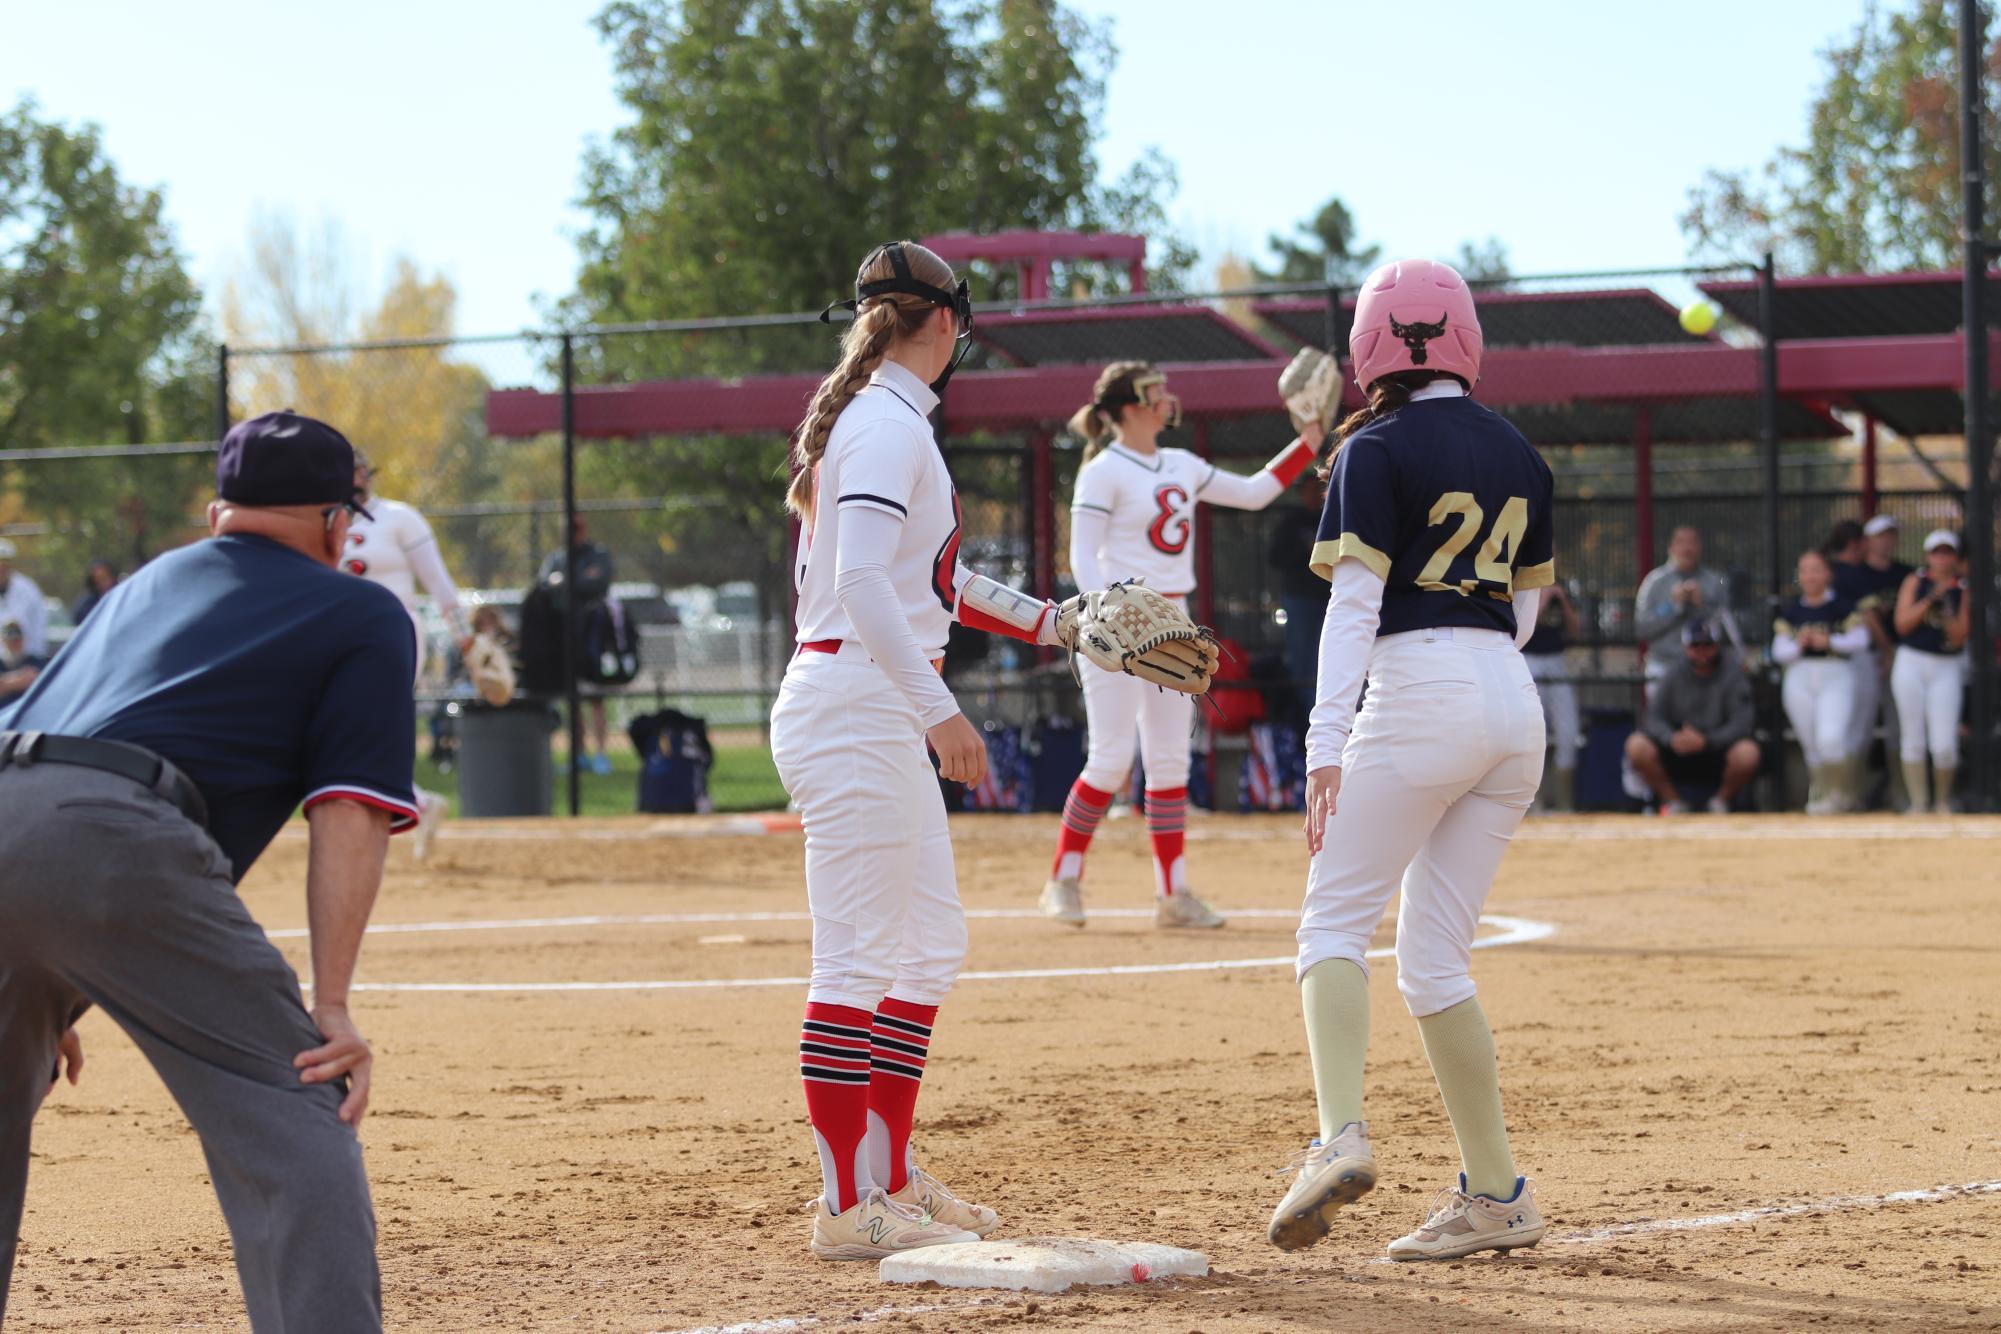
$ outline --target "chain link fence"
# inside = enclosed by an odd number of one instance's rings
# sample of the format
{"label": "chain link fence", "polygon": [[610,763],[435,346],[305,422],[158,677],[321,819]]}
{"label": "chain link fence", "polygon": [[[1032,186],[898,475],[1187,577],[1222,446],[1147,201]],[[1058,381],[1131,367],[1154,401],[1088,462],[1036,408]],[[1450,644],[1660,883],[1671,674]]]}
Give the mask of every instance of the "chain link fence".
{"label": "chain link fence", "polygon": [[[374,462],[377,492],[425,513],[464,600],[494,606],[518,633],[530,598],[562,565],[568,514],[610,561],[614,596],[637,641],[637,672],[585,690],[607,702],[612,774],[590,773],[598,748],[581,719],[578,800],[584,810],[632,809],[639,759],[620,738],[631,720],[669,708],[704,720],[716,755],[709,792],[721,810],[782,805],[765,723],[792,646],[790,564],[798,532],[782,506],[787,436],[836,353],[839,332],[807,314],[693,321],[509,337],[225,351],[219,360],[218,414],[232,420],[287,406],[338,424]],[[1881,511],[1900,518],[1910,561],[1925,530],[1960,526],[1964,459],[1948,391],[1784,392],[1764,351],[1757,271],[1741,268],[1510,278],[1479,285],[1488,356],[1479,395],[1542,448],[1558,476],[1558,572],[1581,617],[1567,660],[1589,710],[1633,710],[1639,677],[1632,596],[1677,526],[1697,528],[1750,640],[1763,641],[1776,581],[1840,519]],[[1107,361],[1139,358],[1163,367],[1188,416],[1163,442],[1248,473],[1280,451],[1294,434],[1274,391],[1278,369],[1301,346],[1344,348],[1353,292],[1319,287],[1266,288],[1195,295],[1146,294],[981,310],[972,354],[949,390],[938,431],[964,504],[962,559],[995,577],[1053,598],[1069,594],[1069,499],[1082,451],[1062,427]],[[1304,570],[1320,494],[1309,479],[1264,511],[1199,510],[1195,610],[1240,650],[1244,672],[1225,689],[1256,695],[1265,721],[1298,730],[1310,695],[1313,635],[1325,590]],[[212,442],[6,457],[0,469],[72,469],[81,502],[46,516],[16,511],[0,532],[16,541],[21,567],[67,602],[90,556],[126,567],[199,534]],[[965,636],[953,642],[947,673],[973,716],[1019,732],[1023,749],[1050,719],[1082,719],[1066,664],[1013,642]],[[1923,334],[1938,322],[1938,285],[1870,292],[1829,315],[1779,303],[1797,339]],[[422,693],[436,706],[434,751],[450,764],[451,705],[468,694],[443,625],[437,625]],[[1211,763],[1217,804],[1234,806],[1233,778],[1255,746],[1217,734],[1213,718],[1195,742]],[[1713,300],[1717,325],[1690,333],[1682,308]],[[556,732],[558,766],[571,760],[566,733]]]}

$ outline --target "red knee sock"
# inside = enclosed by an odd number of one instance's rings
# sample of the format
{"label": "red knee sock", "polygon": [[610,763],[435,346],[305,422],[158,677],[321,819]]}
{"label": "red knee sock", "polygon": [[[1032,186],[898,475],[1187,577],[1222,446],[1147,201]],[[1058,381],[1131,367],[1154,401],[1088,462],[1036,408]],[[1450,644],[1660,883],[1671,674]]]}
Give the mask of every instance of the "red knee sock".
{"label": "red knee sock", "polygon": [[1187,787],[1168,789],[1148,789],[1145,800],[1147,824],[1154,853],[1158,893],[1165,897],[1185,887],[1185,867],[1184,854]]}
{"label": "red knee sock", "polygon": [[890,997],[883,1000],[873,1016],[871,1072],[866,1105],[871,1122],[871,1163],[878,1185],[893,1193],[906,1186],[909,1163],[909,1145],[915,1108],[938,1006],[920,1005]]}
{"label": "red knee sock", "polygon": [[1112,800],[1112,793],[1099,790],[1079,778],[1073,785],[1064,807],[1058,849],[1051,875],[1056,879],[1080,879],[1085,853]]}
{"label": "red knee sock", "polygon": [[801,1072],[807,1106],[823,1168],[823,1189],[829,1208],[838,1213],[853,1207],[869,1174],[861,1159],[868,1128],[872,1015],[859,1008],[808,1002],[802,1029],[800,1049]]}

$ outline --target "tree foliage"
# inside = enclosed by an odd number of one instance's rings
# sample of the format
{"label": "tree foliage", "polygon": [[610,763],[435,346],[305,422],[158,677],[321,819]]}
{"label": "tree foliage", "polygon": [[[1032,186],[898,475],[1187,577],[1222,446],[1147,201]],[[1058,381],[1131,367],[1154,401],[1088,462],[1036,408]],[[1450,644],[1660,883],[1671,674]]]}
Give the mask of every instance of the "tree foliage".
{"label": "tree foliage", "polygon": [[[202,340],[198,292],[184,269],[158,192],[126,183],[106,157],[95,126],[69,127],[40,119],[31,101],[0,114],[0,449],[171,442],[206,437],[209,431],[208,357]],[[21,463],[0,472],[0,519],[46,524],[50,532],[30,554],[54,592],[96,554],[126,565],[185,538],[184,519],[207,468],[201,459],[154,458],[86,463]]]}
{"label": "tree foliage", "polygon": [[1258,281],[1278,283],[1323,283],[1340,286],[1356,284],[1376,265],[1381,252],[1378,246],[1359,247],[1357,227],[1347,206],[1335,196],[1309,220],[1296,225],[1292,236],[1270,235],[1266,247],[1279,259],[1275,268],[1252,267]]}
{"label": "tree foliage", "polygon": [[[1953,267],[1959,262],[1961,191],[1955,8],[1942,0],[1905,0],[1887,8],[1871,4],[1852,35],[1823,52],[1826,77],[1811,107],[1805,143],[1783,148],[1757,171],[1711,171],[1692,189],[1681,224],[1694,258],[1744,260],[1771,248],[1786,271],[1816,273]],[[2001,44],[1989,43],[1986,49],[1982,128],[1990,218],[2001,204]]]}

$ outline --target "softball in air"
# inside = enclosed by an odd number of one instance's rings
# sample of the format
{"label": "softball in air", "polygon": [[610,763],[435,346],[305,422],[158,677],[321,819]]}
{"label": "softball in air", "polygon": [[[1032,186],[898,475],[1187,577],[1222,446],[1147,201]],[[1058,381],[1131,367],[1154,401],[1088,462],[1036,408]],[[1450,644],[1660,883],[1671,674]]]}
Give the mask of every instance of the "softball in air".
{"label": "softball in air", "polygon": [[1715,327],[1718,316],[1717,307],[1705,300],[1697,299],[1683,306],[1679,313],[1680,326],[1688,334],[1699,337],[1709,334]]}

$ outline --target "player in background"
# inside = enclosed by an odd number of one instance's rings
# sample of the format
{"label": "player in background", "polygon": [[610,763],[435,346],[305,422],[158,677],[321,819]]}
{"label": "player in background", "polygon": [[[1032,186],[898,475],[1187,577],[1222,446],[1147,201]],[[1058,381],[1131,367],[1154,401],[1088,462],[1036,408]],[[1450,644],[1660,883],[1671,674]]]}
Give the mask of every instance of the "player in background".
{"label": "player in background", "polygon": [[[1180,404],[1168,391],[1165,376],[1145,362],[1125,361],[1108,365],[1096,382],[1092,399],[1069,424],[1087,442],[1072,501],[1070,565],[1080,591],[1134,578],[1170,597],[1185,599],[1195,588],[1193,541],[1195,506],[1203,502],[1244,510],[1264,510],[1312,465],[1322,439],[1318,427],[1310,426],[1263,469],[1250,477],[1227,472],[1187,450],[1160,446],[1159,434],[1179,421]],[[1194,697],[1149,686],[1134,676],[1094,672],[1083,679],[1089,739],[1086,764],[1066,799],[1054,865],[1039,902],[1046,916],[1080,928],[1087,921],[1080,890],[1086,851],[1118,788],[1129,777],[1136,751],[1144,766],[1146,817],[1155,860],[1155,925],[1168,928],[1214,928],[1226,922],[1189,888],[1184,849]]]}
{"label": "player in background", "polygon": [[1851,723],[1858,704],[1853,656],[1867,653],[1871,631],[1853,603],[1834,589],[1834,565],[1820,551],[1810,550],[1799,556],[1796,572],[1799,595],[1781,607],[1775,623],[1770,657],[1784,669],[1781,700],[1799,742],[1809,774],[1808,814],[1833,814],[1856,808],[1849,771]]}
{"label": "player in background", "polygon": [[[383,586],[396,595],[410,617],[417,639],[417,681],[422,679],[429,644],[417,603],[417,586],[420,581],[462,652],[469,650],[473,635],[429,524],[415,508],[403,502],[380,498],[373,493],[374,468],[363,452],[356,447],[354,485],[369,510],[355,515],[348,536],[342,568]],[[414,859],[426,858],[449,803],[442,795],[416,787],[421,818],[411,840]]]}
{"label": "player in background", "polygon": [[1555,803],[1557,810],[1575,811],[1575,777],[1581,733],[1581,719],[1575,686],[1568,679],[1566,651],[1570,641],[1578,636],[1581,623],[1574,603],[1561,583],[1552,584],[1542,602],[1535,629],[1523,648],[1524,658],[1538,689],[1553,736]]}
{"label": "player in background", "polygon": [[[1483,343],[1472,296],[1460,274],[1442,264],[1412,259],[1379,267],[1361,287],[1351,341],[1355,377],[1368,399],[1339,429],[1313,567],[1331,583],[1307,753],[1309,874],[1297,958],[1321,1132],[1292,1163],[1298,1175],[1273,1216],[1268,1236],[1280,1249],[1302,1249],[1326,1234],[1333,1212],[1374,1187],[1376,1173],[1362,1106],[1370,1007],[1365,954],[1391,897],[1403,889],[1396,933],[1399,989],[1418,1026],[1459,1145],[1463,1172],[1438,1195],[1421,1226],[1388,1246],[1394,1260],[1435,1259],[1536,1244],[1545,1229],[1527,1181],[1516,1173],[1502,1111],[1494,1043],[1467,968],[1476,925],[1502,856],[1537,790],[1544,762],[1545,726],[1534,682],[1518,648],[1534,628],[1542,590],[1553,583],[1552,471],[1513,425],[1467,396],[1478,381]],[[1355,711],[1365,674],[1366,704]]]}
{"label": "player in background", "polygon": [[1966,668],[1965,646],[1970,627],[1970,604],[1965,597],[1960,541],[1955,533],[1943,529],[1930,532],[1923,544],[1925,566],[1905,579],[1895,603],[1894,622],[1899,639],[1891,679],[1901,730],[1900,754],[1912,815],[1927,811],[1926,757],[1931,760],[1931,812],[1948,814],[1958,761],[1958,733]]}
{"label": "player in background", "polygon": [[772,755],[804,824],[807,897],[813,917],[813,963],[800,1047],[800,1071],[824,1179],[810,1244],[825,1259],[873,1259],[915,1247],[973,1240],[999,1224],[994,1210],[966,1202],[914,1164],[910,1143],[914,1108],[939,1007],[956,979],[968,943],[944,808],[926,743],[945,778],[976,785],[986,772],[986,747],[938,673],[951,622],[1053,645],[1059,609],[974,574],[958,562],[961,507],[929,421],[972,319],[966,286],[936,254],[910,241],[874,249],[860,267],[839,363],[818,388],[793,443],[794,480],[787,504],[803,523],[797,562],[797,645],[772,715]]}

